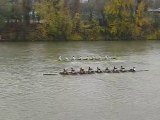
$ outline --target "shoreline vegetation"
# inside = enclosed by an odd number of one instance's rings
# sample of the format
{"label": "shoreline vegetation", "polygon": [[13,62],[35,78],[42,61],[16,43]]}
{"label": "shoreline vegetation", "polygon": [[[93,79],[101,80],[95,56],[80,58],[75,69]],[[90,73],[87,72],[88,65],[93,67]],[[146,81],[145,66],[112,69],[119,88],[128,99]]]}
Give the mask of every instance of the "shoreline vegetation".
{"label": "shoreline vegetation", "polygon": [[[104,0],[98,1],[90,0],[93,2],[85,2],[81,3],[80,0],[73,0],[70,3],[69,0],[58,0],[54,1],[50,0],[42,0],[38,2],[31,6],[29,3],[22,0],[23,4],[20,12],[16,5],[10,5],[10,11],[6,11],[4,7],[0,9],[4,11],[4,13],[0,12],[0,42],[11,41],[83,41],[116,40],[160,40],[160,25],[159,20],[160,12],[153,13],[148,11],[150,3],[145,0],[138,0],[136,4],[134,0],[126,0],[128,1],[120,0]],[[24,13],[23,17],[17,17]]]}

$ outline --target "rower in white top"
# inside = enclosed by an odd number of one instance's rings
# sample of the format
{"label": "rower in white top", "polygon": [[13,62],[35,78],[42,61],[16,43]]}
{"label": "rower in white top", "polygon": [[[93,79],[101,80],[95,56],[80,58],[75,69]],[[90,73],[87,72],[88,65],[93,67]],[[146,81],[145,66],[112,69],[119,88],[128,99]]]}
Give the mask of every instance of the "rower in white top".
{"label": "rower in white top", "polygon": [[105,56],[105,60],[108,60],[109,58],[109,56]]}
{"label": "rower in white top", "polygon": [[76,59],[73,55],[72,60],[76,60]]}
{"label": "rower in white top", "polygon": [[102,60],[102,57],[100,55],[98,59],[101,60]]}
{"label": "rower in white top", "polygon": [[78,60],[82,60],[82,59],[81,55],[78,59]]}
{"label": "rower in white top", "polygon": [[62,61],[62,57],[60,55],[58,59],[60,61]]}
{"label": "rower in white top", "polygon": [[66,56],[65,61],[69,61],[69,57],[68,59]]}
{"label": "rower in white top", "polygon": [[89,59],[88,55],[85,59],[84,57],[83,60],[89,60]]}

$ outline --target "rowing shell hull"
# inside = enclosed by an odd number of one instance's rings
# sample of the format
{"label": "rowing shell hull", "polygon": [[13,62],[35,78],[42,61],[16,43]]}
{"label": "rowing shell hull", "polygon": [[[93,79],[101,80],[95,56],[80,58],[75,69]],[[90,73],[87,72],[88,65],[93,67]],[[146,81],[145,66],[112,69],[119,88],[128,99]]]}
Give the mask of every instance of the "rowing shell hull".
{"label": "rowing shell hull", "polygon": [[97,71],[89,73],[88,72],[82,73],[73,73],[75,74],[71,73],[67,73],[67,74],[62,72],[58,73],[46,73],[42,75],[58,75],[58,74],[66,76],[69,75],[73,75],[71,76],[78,75],[85,75],[98,74],[106,73],[111,74],[118,73],[116,74],[121,73],[134,73],[146,71],[150,71],[148,70],[143,70],[135,71],[131,71],[127,70],[129,71],[115,71],[101,72],[97,72]]}

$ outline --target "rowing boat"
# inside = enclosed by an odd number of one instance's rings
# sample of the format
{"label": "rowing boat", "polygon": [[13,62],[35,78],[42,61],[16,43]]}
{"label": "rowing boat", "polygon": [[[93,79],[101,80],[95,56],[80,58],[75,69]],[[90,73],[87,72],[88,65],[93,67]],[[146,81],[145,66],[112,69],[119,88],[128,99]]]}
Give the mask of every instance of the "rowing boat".
{"label": "rowing boat", "polygon": [[126,70],[124,71],[118,70],[114,71],[100,71],[102,72],[94,71],[90,72],[86,71],[83,73],[77,72],[73,73],[71,72],[63,73],[65,72],[55,73],[46,73],[42,75],[58,75],[58,74],[66,76],[67,75],[87,75],[96,74],[109,73],[107,74],[116,73],[134,73],[139,72],[148,71],[150,70],[137,70],[139,71]]}
{"label": "rowing boat", "polygon": [[72,58],[67,58],[63,59],[62,60],[61,55],[58,60],[59,61],[69,62],[74,61],[104,61],[115,60],[118,58],[112,57],[101,57],[97,58],[93,57],[79,58],[74,58],[76,57]]}

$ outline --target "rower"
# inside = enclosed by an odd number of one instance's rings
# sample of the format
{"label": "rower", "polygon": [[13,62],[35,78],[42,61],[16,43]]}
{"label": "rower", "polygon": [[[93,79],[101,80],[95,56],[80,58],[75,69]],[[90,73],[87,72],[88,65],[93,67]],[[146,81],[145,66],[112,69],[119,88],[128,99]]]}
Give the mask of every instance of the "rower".
{"label": "rower", "polygon": [[89,60],[89,59],[88,55],[85,59],[84,57],[83,60]]}
{"label": "rower", "polygon": [[80,73],[81,74],[85,74],[85,72],[83,68],[80,68],[79,74]]}
{"label": "rower", "polygon": [[65,60],[68,61],[69,61],[69,58],[66,57]]}
{"label": "rower", "polygon": [[89,57],[87,55],[86,60],[89,60]]}
{"label": "rower", "polygon": [[99,60],[99,57],[95,57],[95,60]]}
{"label": "rower", "polygon": [[95,60],[95,56],[92,56],[93,60]]}
{"label": "rower", "polygon": [[71,69],[71,73],[76,73],[76,72],[72,67]]}
{"label": "rower", "polygon": [[108,60],[110,58],[107,56],[105,56],[105,59]]}
{"label": "rower", "polygon": [[67,69],[64,69],[63,72],[65,74],[69,73],[68,72]]}
{"label": "rower", "polygon": [[60,61],[62,61],[62,59],[60,55],[58,59]]}
{"label": "rower", "polygon": [[76,60],[76,59],[73,55],[72,60]]}
{"label": "rower", "polygon": [[108,66],[105,70],[109,70]]}
{"label": "rower", "polygon": [[125,70],[126,69],[122,66],[121,65],[120,71],[124,72]]}
{"label": "rower", "polygon": [[95,58],[91,57],[90,56],[89,60],[93,60]]}
{"label": "rower", "polygon": [[92,73],[93,71],[93,70],[90,66],[88,69],[88,73]]}
{"label": "rower", "polygon": [[109,68],[107,67],[106,66],[105,72],[110,72]]}
{"label": "rower", "polygon": [[78,60],[82,60],[82,59],[81,55],[78,59]]}
{"label": "rower", "polygon": [[113,71],[114,72],[118,69],[114,66]]}
{"label": "rower", "polygon": [[98,59],[101,60],[102,60],[102,57],[100,55]]}
{"label": "rower", "polygon": [[133,67],[133,71],[136,71],[136,69],[137,68]]}
{"label": "rower", "polygon": [[100,68],[98,66],[97,68],[97,72],[100,73],[102,72]]}

